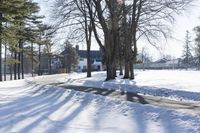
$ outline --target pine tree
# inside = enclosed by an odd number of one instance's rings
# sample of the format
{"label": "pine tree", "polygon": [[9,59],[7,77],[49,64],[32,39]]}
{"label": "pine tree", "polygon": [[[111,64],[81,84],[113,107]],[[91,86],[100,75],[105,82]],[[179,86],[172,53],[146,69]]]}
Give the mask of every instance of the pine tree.
{"label": "pine tree", "polygon": [[[32,21],[36,21],[37,18],[36,15],[32,15],[39,11],[39,9],[38,4],[28,0],[0,0],[0,81],[2,81],[2,47],[3,41],[5,45],[5,40],[9,42],[14,42],[11,40],[16,40],[18,41],[14,43],[16,44],[10,43],[7,44],[9,45],[13,45],[8,47],[13,47],[10,49],[14,50],[15,63],[14,67],[15,66],[14,70],[15,72],[15,78],[16,80],[17,65],[18,67],[18,78],[20,78],[20,69],[22,62],[21,64],[21,60],[23,60],[23,50],[22,52],[23,46],[24,41],[25,43],[24,31],[25,27],[30,26],[28,25],[33,25]],[[9,32],[10,29],[12,29],[12,32]],[[18,63],[16,63],[17,61],[18,59]]]}
{"label": "pine tree", "polygon": [[76,50],[72,45],[70,42],[66,41],[65,42],[65,47],[64,58],[64,62],[63,60],[64,64],[65,68],[66,68],[66,72],[69,73],[70,73],[73,68],[75,68],[75,67],[78,63],[78,57],[79,59],[78,54]]}
{"label": "pine tree", "polygon": [[13,23],[14,19],[18,14],[19,16],[20,6],[22,5],[23,1],[21,0],[0,0],[0,81],[2,81],[2,49],[3,37],[5,34],[6,28],[7,30],[7,23]]}
{"label": "pine tree", "polygon": [[194,29],[196,33],[196,37],[195,39],[196,45],[195,43],[195,48],[194,51],[195,49],[195,54],[197,58],[197,62],[196,63],[199,68],[200,68],[200,26],[196,26],[198,27],[194,27],[196,28]]}
{"label": "pine tree", "polygon": [[189,32],[190,31],[186,31],[186,33],[185,44],[183,54],[182,56],[183,60],[182,58],[182,63],[187,69],[191,64],[192,63],[191,60],[193,57],[191,53],[191,48],[190,44],[191,42]]}

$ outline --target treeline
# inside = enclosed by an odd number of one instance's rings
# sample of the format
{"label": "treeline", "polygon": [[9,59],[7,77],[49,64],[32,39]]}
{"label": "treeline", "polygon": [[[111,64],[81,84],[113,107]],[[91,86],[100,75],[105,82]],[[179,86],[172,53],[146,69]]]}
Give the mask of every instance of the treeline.
{"label": "treeline", "polygon": [[[50,32],[46,33],[50,28],[42,23],[43,16],[41,16],[37,15],[40,9],[37,3],[33,2],[29,0],[0,0],[0,81],[5,80],[6,80],[6,73],[10,73],[10,80],[14,80],[24,78],[24,57],[25,55],[29,57],[32,62],[32,67],[34,62],[35,62],[34,57],[36,55],[36,51],[34,51],[34,47],[33,44],[35,44],[39,45],[39,54],[40,52],[40,46],[46,44],[50,45],[51,40],[50,42],[49,35],[50,37]],[[8,72],[6,67],[9,65],[10,69],[9,67],[10,72]],[[1,69],[4,64],[4,70]]]}
{"label": "treeline", "polygon": [[200,69],[200,27],[198,26],[194,28],[194,29],[196,36],[194,42],[193,41],[191,37],[191,33],[190,35],[189,31],[186,31],[185,43],[183,51],[183,53],[181,61],[181,66],[183,66],[183,68],[196,68]]}
{"label": "treeline", "polygon": [[58,23],[56,23],[57,29],[68,27],[70,27],[70,31],[72,39],[76,38],[84,38],[87,45],[87,59],[88,63],[87,70],[87,76],[90,77],[91,75],[90,57],[91,39],[93,35],[101,50],[103,57],[103,62],[106,67],[107,75],[107,80],[114,79],[117,75],[116,70],[120,67],[120,74],[123,75],[123,67],[124,69],[124,78],[134,79],[134,65],[137,61],[136,57],[138,53],[138,40],[142,39],[146,39],[150,44],[156,47],[157,42],[162,38],[167,38],[170,29],[168,24],[174,21],[174,15],[181,13],[193,0],[153,0],[155,1],[147,0],[80,0],[56,0],[54,3],[55,11],[54,9],[53,15],[57,20]]}
{"label": "treeline", "polygon": [[[101,50],[104,64],[107,72],[107,76],[106,80],[114,79],[117,75],[116,70],[120,68],[120,74],[127,78],[134,79],[134,65],[137,61],[138,49],[138,40],[145,39],[151,45],[157,47],[160,39],[167,38],[169,34],[169,24],[174,21],[174,15],[178,14],[185,10],[186,8],[193,0],[155,0],[154,1],[148,0],[103,0],[54,0],[53,4],[54,10],[52,14],[53,18],[57,20],[53,27],[45,25],[42,22],[43,16],[38,16],[39,8],[38,4],[28,0],[0,0],[0,81],[2,81],[4,75],[4,80],[6,80],[6,66],[9,65],[11,67],[10,72],[10,79],[19,79],[24,78],[24,62],[23,60],[25,55],[29,57],[32,62],[32,71],[34,62],[38,62],[38,75],[41,75],[40,66],[41,52],[44,51],[48,54],[50,62],[53,55],[52,50],[53,43],[51,39],[52,38],[52,34],[61,29],[67,28],[71,37],[67,39],[80,40],[86,39],[84,40],[87,45],[87,76],[91,78],[91,58],[90,51],[92,43],[92,38],[95,38]],[[2,63],[4,66],[4,70],[2,70]],[[38,55],[38,59],[34,58]],[[50,67],[49,73],[51,73],[51,69]]]}

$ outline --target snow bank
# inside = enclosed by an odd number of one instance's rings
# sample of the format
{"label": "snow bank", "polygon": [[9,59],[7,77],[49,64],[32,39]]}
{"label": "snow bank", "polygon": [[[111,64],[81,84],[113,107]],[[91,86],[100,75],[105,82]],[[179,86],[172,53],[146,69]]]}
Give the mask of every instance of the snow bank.
{"label": "snow bank", "polygon": [[126,91],[146,94],[153,95],[161,96],[170,97],[181,99],[200,101],[200,81],[199,83],[200,76],[200,72],[198,71],[183,71],[163,70],[153,70],[149,71],[136,71],[136,79],[134,80],[125,80],[121,78],[123,77],[119,77],[115,80],[113,80],[105,82],[104,81],[106,77],[106,73],[104,72],[98,72],[92,73],[93,77],[89,78],[85,78],[85,74],[75,74],[68,76],[67,76],[65,80],[66,84],[77,85],[81,85],[91,87],[105,88],[118,90],[122,91]]}

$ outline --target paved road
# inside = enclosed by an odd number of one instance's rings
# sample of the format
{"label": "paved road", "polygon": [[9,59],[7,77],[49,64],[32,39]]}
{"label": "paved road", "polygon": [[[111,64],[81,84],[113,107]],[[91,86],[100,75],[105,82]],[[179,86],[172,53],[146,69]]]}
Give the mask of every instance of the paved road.
{"label": "paved road", "polygon": [[138,93],[127,92],[111,90],[101,88],[87,87],[83,86],[69,85],[61,83],[55,80],[56,79],[55,77],[57,76],[55,76],[51,78],[39,78],[41,79],[36,78],[32,81],[34,81],[38,83],[55,85],[56,86],[63,87],[67,89],[73,89],[77,91],[81,91],[83,92],[90,93],[98,95],[106,96],[123,100],[132,101],[130,102],[135,102],[143,104],[148,104],[166,108],[173,109],[179,111],[196,115],[200,115],[200,101],[183,101],[173,100],[165,97],[146,95]]}

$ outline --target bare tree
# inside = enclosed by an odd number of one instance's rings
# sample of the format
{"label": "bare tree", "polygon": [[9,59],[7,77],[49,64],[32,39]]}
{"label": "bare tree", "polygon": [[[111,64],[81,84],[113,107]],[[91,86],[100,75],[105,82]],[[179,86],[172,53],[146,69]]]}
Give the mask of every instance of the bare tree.
{"label": "bare tree", "polygon": [[[162,37],[167,38],[170,30],[168,24],[174,21],[174,15],[182,12],[192,0],[131,0],[133,1],[127,0],[82,0],[82,9],[87,9],[89,19],[95,38],[101,49],[103,54],[103,59],[106,66],[107,74],[106,80],[114,79],[116,75],[117,61],[116,59],[120,56],[119,51],[119,46],[123,46],[124,53],[125,73],[124,78],[134,79],[134,69],[133,65],[136,61],[137,51],[137,41],[142,38],[146,38],[146,39],[151,45],[156,46],[156,40],[158,40]],[[80,24],[81,19],[84,15],[77,12],[77,7],[80,11],[79,6],[74,6],[74,0],[67,0],[69,1],[60,0],[63,1],[58,4],[62,5],[59,12],[62,14],[64,20],[68,20],[65,26],[70,26]],[[123,34],[123,39],[118,39],[122,32]],[[99,34],[103,31],[103,36]],[[100,38],[103,37],[103,39]]]}
{"label": "bare tree", "polygon": [[[86,43],[87,49],[87,77],[91,77],[91,61],[90,52],[91,46],[92,30],[92,26],[89,17],[88,9],[86,4],[85,0],[69,0],[65,1],[61,0],[58,0],[54,3],[56,4],[56,8],[61,9],[54,11],[58,14],[56,19],[59,21],[58,25],[55,27],[58,28],[58,29],[62,27],[66,28],[70,27],[71,28],[73,32],[70,32],[70,39],[74,39],[82,41],[84,38]],[[88,5],[91,6],[93,5]],[[69,41],[69,38],[68,39]]]}
{"label": "bare tree", "polygon": [[[132,2],[124,0],[124,7],[123,12],[124,10],[123,17],[127,18],[122,20],[126,20],[122,23],[124,23],[128,29],[128,30],[124,32],[128,32],[128,34],[123,34],[126,35],[127,44],[125,46],[129,48],[125,48],[125,54],[127,54],[129,58],[126,58],[126,59],[125,63],[129,62],[129,69],[127,68],[127,64],[125,64],[125,76],[123,77],[128,78],[129,76],[132,80],[134,78],[133,67],[134,62],[136,61],[137,51],[137,41],[142,38],[146,39],[150,44],[156,47],[159,41],[159,39],[163,38],[165,39],[170,36],[169,31],[170,31],[169,24],[174,21],[174,15],[177,14],[181,13],[189,4],[193,0],[188,0],[184,1],[180,0],[155,0],[157,1],[152,0],[146,1],[148,0],[133,0]],[[130,70],[130,75],[128,74],[129,72]]]}
{"label": "bare tree", "polygon": [[90,53],[91,47],[92,29],[92,27],[90,19],[88,18],[88,14],[89,15],[87,6],[85,0],[74,0],[79,10],[82,14],[83,17],[82,18],[83,23],[80,23],[83,29],[84,29],[85,39],[87,47],[87,77],[91,77],[91,57]]}

